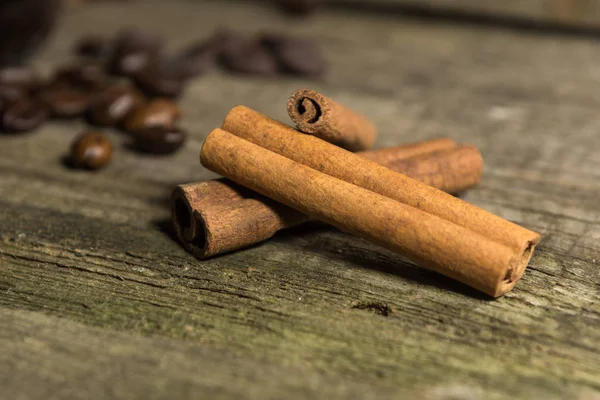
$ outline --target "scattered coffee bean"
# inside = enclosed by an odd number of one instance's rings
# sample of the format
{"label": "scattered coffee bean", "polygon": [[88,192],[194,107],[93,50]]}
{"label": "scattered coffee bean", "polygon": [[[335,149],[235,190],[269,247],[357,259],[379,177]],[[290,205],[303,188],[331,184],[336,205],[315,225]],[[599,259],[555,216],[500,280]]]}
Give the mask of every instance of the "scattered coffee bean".
{"label": "scattered coffee bean", "polygon": [[134,29],[124,31],[117,37],[109,64],[109,70],[112,74],[127,76],[133,76],[143,70],[158,58],[162,47],[162,41],[160,37],[152,33]]}
{"label": "scattered coffee bean", "polygon": [[139,132],[147,128],[156,126],[169,127],[173,127],[181,116],[180,110],[176,103],[166,99],[155,99],[133,111],[127,118],[125,122],[125,127],[128,132],[133,133]]}
{"label": "scattered coffee bean", "polygon": [[222,53],[221,60],[223,66],[232,72],[254,75],[265,76],[275,76],[278,72],[278,64],[274,56],[263,46],[258,41],[248,40],[243,43],[229,44],[229,48]]}
{"label": "scattered coffee bean", "polygon": [[150,97],[169,97],[173,98],[179,96],[183,90],[185,82],[180,69],[180,64],[173,60],[167,60],[146,68],[135,75],[135,84]]}
{"label": "scattered coffee bean", "polygon": [[320,4],[320,0],[278,0],[279,5],[281,9],[290,14],[303,16],[309,14],[313,12],[317,9]]}
{"label": "scattered coffee bean", "polygon": [[13,103],[22,98],[26,97],[27,95],[26,91],[20,87],[11,85],[0,84],[0,100],[9,103]]}
{"label": "scattered coffee bean", "polygon": [[9,133],[24,132],[34,130],[44,123],[47,119],[48,114],[46,109],[42,103],[34,99],[23,98],[15,102],[4,107],[2,114],[2,131]]}
{"label": "scattered coffee bean", "polygon": [[274,55],[278,62],[281,72],[311,77],[317,77],[323,74],[326,68],[326,64],[314,42],[307,39],[273,34],[265,34],[261,36],[261,43],[269,49]]}
{"label": "scattered coffee bean", "polygon": [[76,53],[82,56],[94,58],[99,59],[103,59],[107,58],[111,51],[112,47],[111,42],[102,37],[98,36],[93,36],[92,35],[85,37],[81,38],[79,42],[76,45]]}
{"label": "scattered coffee bean", "polygon": [[96,132],[84,132],[75,139],[71,146],[70,153],[70,161],[75,167],[95,170],[104,166],[109,162],[112,154],[112,145],[109,139],[104,134]]}
{"label": "scattered coffee bean", "polygon": [[31,67],[25,66],[17,66],[13,67],[8,67],[0,68],[0,85],[16,86],[28,91],[34,89],[39,83],[39,79],[37,73]]}
{"label": "scattered coffee bean", "polygon": [[44,90],[38,94],[38,98],[46,105],[52,116],[60,118],[69,118],[81,116],[86,112],[89,107],[92,100],[90,94],[83,90],[72,87],[55,88]]}
{"label": "scattered coffee bean", "polygon": [[181,148],[186,141],[187,135],[184,131],[176,127],[170,127],[156,126],[141,130],[135,133],[135,147],[139,150],[143,152],[155,154],[169,154],[174,152]]}
{"label": "scattered coffee bean", "polygon": [[71,85],[84,88],[95,88],[103,85],[107,82],[107,77],[105,74],[103,66],[100,64],[92,62],[88,62],[80,64],[67,66],[60,68],[56,71],[54,80],[58,82],[62,81],[67,82]]}
{"label": "scattered coffee bean", "polygon": [[145,101],[144,97],[135,88],[128,86],[115,86],[110,88],[100,95],[98,99],[94,103],[88,113],[88,119],[92,124],[107,126],[114,126],[118,125],[124,121],[128,114],[142,105]]}
{"label": "scattered coffee bean", "polygon": [[196,43],[189,46],[176,55],[171,59],[171,63],[174,64],[180,77],[184,79],[188,79],[202,74],[214,65],[220,50],[221,43],[219,37],[215,37],[209,40]]}

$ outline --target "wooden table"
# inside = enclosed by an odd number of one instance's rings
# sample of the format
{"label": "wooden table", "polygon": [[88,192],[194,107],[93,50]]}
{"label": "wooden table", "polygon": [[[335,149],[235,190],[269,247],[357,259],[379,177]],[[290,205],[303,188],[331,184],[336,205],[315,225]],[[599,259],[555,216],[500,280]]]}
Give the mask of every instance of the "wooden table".
{"label": "wooden table", "polygon": [[[0,136],[0,399],[145,399],[246,398],[250,399],[335,398],[524,399],[598,399],[600,388],[600,47],[596,39],[462,25],[446,21],[413,20],[396,15],[363,14],[338,8],[326,10],[306,20],[287,19],[264,5],[217,1],[146,2],[90,4],[71,10],[35,64],[44,72],[70,58],[73,41],[85,32],[111,34],[126,24],[152,28],[165,35],[174,49],[225,25],[246,32],[290,30],[319,40],[330,65],[330,75],[318,82],[289,78],[265,80],[227,75],[216,70],[193,82],[183,99],[184,123],[192,135],[187,147],[172,157],[141,156],[128,149],[124,134],[108,132],[116,147],[113,163],[98,174],[66,169],[60,162],[71,140],[85,125],[81,122],[53,122],[29,136]],[[541,233],[543,238],[523,279],[511,293],[495,301],[371,244],[332,229],[309,227],[295,229],[254,248],[202,262],[185,252],[171,236],[168,197],[173,185],[215,177],[197,162],[202,140],[234,104],[244,104],[284,121],[286,96],[299,87],[313,87],[365,113],[381,128],[380,146],[411,142],[443,135],[479,146],[487,163],[482,185],[463,196],[466,200]]]}

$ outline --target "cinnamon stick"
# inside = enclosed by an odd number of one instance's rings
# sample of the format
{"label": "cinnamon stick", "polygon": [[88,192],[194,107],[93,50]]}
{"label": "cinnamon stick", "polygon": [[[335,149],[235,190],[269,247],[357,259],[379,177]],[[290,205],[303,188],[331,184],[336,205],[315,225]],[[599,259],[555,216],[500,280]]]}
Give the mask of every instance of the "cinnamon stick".
{"label": "cinnamon stick", "polygon": [[[210,181],[176,186],[171,197],[172,220],[177,235],[186,249],[201,259],[250,246],[261,242],[271,237],[280,230],[292,227],[308,221],[309,217],[297,211],[238,185],[225,179],[219,179]],[[478,183],[482,173],[482,161],[480,153],[471,146],[456,146],[451,139],[437,139],[414,144],[366,152],[371,159],[377,161],[380,153],[384,166],[387,162],[395,171],[407,173],[411,177],[442,187],[453,192],[459,192]],[[401,163],[403,156],[407,163]],[[443,148],[447,150],[430,151]]]}
{"label": "cinnamon stick", "polygon": [[300,131],[319,137],[329,142],[352,151],[366,150],[372,146],[377,136],[377,131],[374,125],[363,116],[327,97],[313,90],[307,89],[299,89],[290,96],[287,105],[288,114]]}
{"label": "cinnamon stick", "polygon": [[[519,226],[436,189],[312,136],[302,135],[282,124],[246,107],[238,106],[231,110],[225,119],[222,129],[263,148],[323,174],[379,194],[409,207],[406,211],[425,213],[449,224],[456,233],[476,235],[511,250],[513,255],[508,263],[498,262],[501,257],[493,261],[498,269],[493,271],[493,275],[505,274],[492,285],[489,279],[469,267],[464,271],[445,271],[448,275],[456,273],[469,275],[461,278],[465,282],[493,296],[498,296],[512,289],[524,271],[540,238],[539,234]],[[481,253],[481,247],[465,244],[454,249],[458,257],[471,257],[473,252]],[[422,233],[417,232],[419,227],[415,226],[417,236],[426,238],[429,244],[431,238],[427,237],[432,231],[430,226],[423,226]],[[432,253],[427,264],[453,263],[457,260],[436,260]],[[237,182],[256,191],[259,181],[249,185],[243,176]],[[320,216],[324,211],[317,212],[314,205],[304,205]],[[492,261],[486,261],[482,266],[482,271],[491,272],[486,270]],[[240,176],[236,171],[228,171],[230,178]],[[209,163],[220,172],[224,167]],[[267,186],[261,193],[272,193]],[[274,199],[287,197],[279,194]],[[295,208],[295,203],[285,200]],[[497,256],[490,252],[490,259]],[[254,178],[258,180],[262,179],[262,175]],[[296,186],[289,189],[295,192]]]}
{"label": "cinnamon stick", "polygon": [[508,267],[513,261],[515,254],[511,248],[451,222],[348,182],[338,179],[250,142],[223,130],[215,129],[205,140],[201,153],[201,161],[204,166],[236,182],[338,228],[403,254],[412,260],[491,295],[498,296],[506,291],[505,277]]}

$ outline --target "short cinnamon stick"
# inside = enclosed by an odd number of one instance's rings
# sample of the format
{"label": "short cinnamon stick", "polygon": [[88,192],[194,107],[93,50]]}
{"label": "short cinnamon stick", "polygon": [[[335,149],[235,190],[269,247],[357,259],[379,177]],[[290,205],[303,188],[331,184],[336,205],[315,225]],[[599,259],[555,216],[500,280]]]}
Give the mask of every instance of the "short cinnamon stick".
{"label": "short cinnamon stick", "polygon": [[[310,135],[301,135],[292,129],[242,105],[231,110],[225,119],[222,129],[273,152],[330,176],[374,192],[458,226],[513,250],[513,259],[503,267],[504,278],[493,287],[487,287],[485,291],[495,297],[510,290],[522,275],[540,238],[539,234],[519,226],[434,188],[412,179]],[[470,250],[466,245],[464,249],[457,248],[456,251],[478,251],[476,247]]]}
{"label": "short cinnamon stick", "polygon": [[307,89],[301,89],[294,92],[289,99],[287,105],[288,114],[300,131],[319,137],[329,142],[352,151],[357,151],[369,149],[375,141],[377,134],[376,128],[369,120],[350,109],[323,95],[313,90]]}
{"label": "short cinnamon stick", "polygon": [[221,129],[216,129],[205,140],[201,153],[201,161],[204,166],[238,183],[313,217],[333,225],[344,231],[351,233],[403,254],[422,265],[469,285],[492,296],[502,295],[514,286],[514,282],[507,282],[507,274],[516,257],[520,258],[511,247],[432,214],[324,173],[259,146]]}
{"label": "short cinnamon stick", "polygon": [[[297,211],[238,185],[225,179],[176,186],[171,197],[171,204],[173,224],[178,237],[186,249],[201,259],[250,246],[261,242],[271,237],[280,230],[292,227],[308,221],[309,217]],[[396,171],[406,173],[413,178],[437,185],[453,192],[459,192],[478,183],[482,173],[482,161],[480,153],[471,146],[457,146],[449,139],[436,139],[415,144],[368,152],[371,159],[378,161],[380,153],[384,166],[387,162]],[[403,156],[407,163],[401,163]],[[430,151],[443,148],[447,150]]]}

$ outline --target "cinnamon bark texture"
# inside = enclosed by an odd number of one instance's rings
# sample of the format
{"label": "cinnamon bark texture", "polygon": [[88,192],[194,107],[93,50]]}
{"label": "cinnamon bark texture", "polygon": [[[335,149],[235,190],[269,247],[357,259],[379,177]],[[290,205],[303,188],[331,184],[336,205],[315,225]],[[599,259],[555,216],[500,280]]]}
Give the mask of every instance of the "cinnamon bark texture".
{"label": "cinnamon bark texture", "polygon": [[[179,185],[174,190],[171,197],[172,220],[177,236],[186,249],[199,258],[205,258],[257,244],[271,237],[280,230],[306,222],[309,218],[302,213],[225,179],[219,179],[206,182]],[[378,162],[380,153],[383,165],[388,165],[396,171],[407,174],[415,179],[433,184],[455,193],[476,185],[480,180],[482,169],[482,159],[480,153],[471,146],[456,146],[451,139],[436,139],[415,144],[361,153]]]}
{"label": "cinnamon bark texture", "polygon": [[449,221],[361,187],[316,170],[220,129],[216,129],[205,140],[201,153],[201,161],[204,166],[236,182],[338,228],[403,254],[414,261],[493,296],[498,296],[506,292],[506,274],[516,254],[511,248]]}
{"label": "cinnamon bark texture", "polygon": [[327,97],[313,90],[307,89],[301,89],[294,92],[289,99],[287,105],[288,114],[300,131],[319,137],[329,142],[352,151],[357,151],[369,149],[375,141],[377,134],[375,126],[363,116]]}
{"label": "cinnamon bark texture", "polygon": [[[300,135],[292,129],[242,105],[231,110],[225,119],[222,129],[273,152],[335,178],[369,190],[404,204],[411,208],[431,215],[504,246],[513,251],[513,257],[499,271],[505,275],[492,286],[471,285],[493,296],[498,296],[512,289],[523,273],[540,238],[539,234],[519,226],[445,193],[324,141],[309,135]],[[482,251],[476,246],[471,249],[466,241],[464,245],[455,249],[457,254]],[[483,277],[475,274],[472,278],[483,282]],[[494,257],[493,253],[489,253],[489,257]],[[469,269],[468,273],[477,272]]]}

